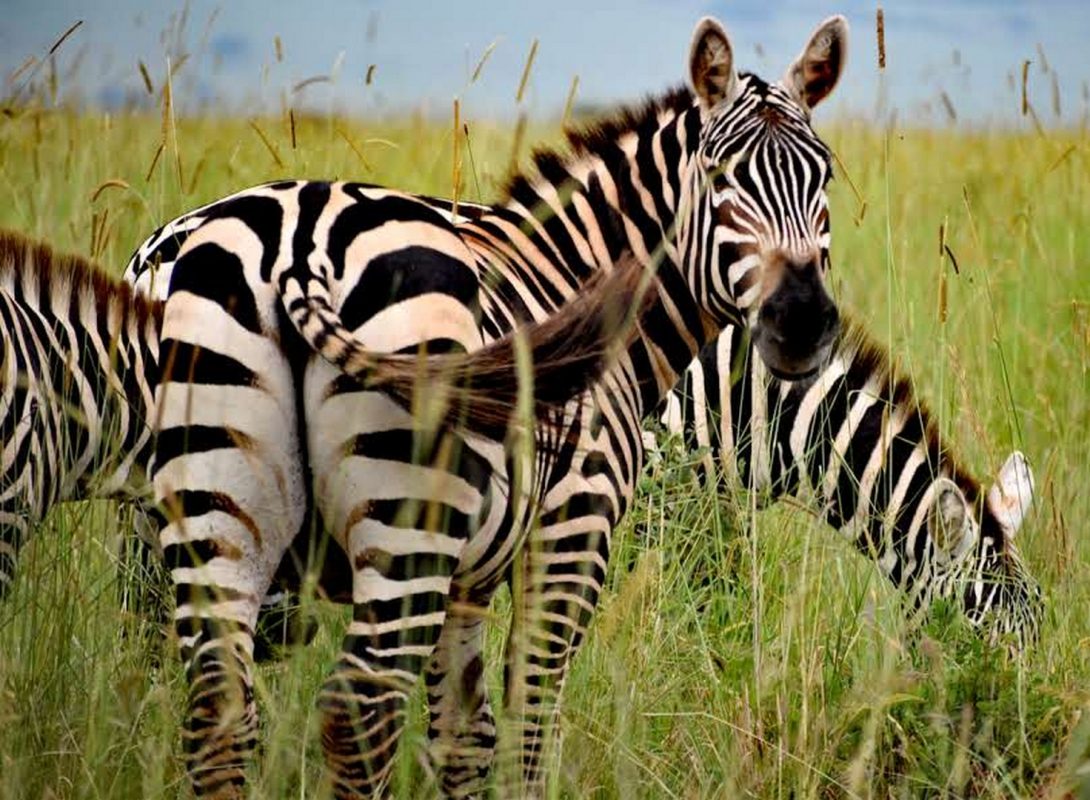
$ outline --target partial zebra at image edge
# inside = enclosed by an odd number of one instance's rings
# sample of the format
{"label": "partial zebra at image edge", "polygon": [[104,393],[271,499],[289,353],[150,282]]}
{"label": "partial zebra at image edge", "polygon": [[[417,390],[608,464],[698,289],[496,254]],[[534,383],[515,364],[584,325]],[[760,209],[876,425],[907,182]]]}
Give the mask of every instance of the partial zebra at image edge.
{"label": "partial zebra at image edge", "polygon": [[[637,318],[657,297],[656,286],[643,262],[631,257],[618,264],[615,269],[596,275],[582,291],[546,320],[530,323],[495,341],[467,353],[412,355],[369,352],[353,338],[347,339],[345,360],[335,360],[314,340],[305,336],[316,353],[412,410],[416,393],[423,388],[434,389],[437,381],[449,387],[440,421],[478,433],[502,436],[512,423],[522,384],[519,349],[523,348],[532,379],[533,414],[560,413],[567,403],[582,393],[608,368],[611,357],[635,335]],[[91,260],[75,253],[58,251],[50,244],[12,229],[0,228],[0,289],[7,288],[15,275],[35,276],[37,286],[44,286],[59,273],[92,290],[98,306],[113,297],[123,310],[131,308],[142,320],[152,317],[161,324],[163,302],[147,298]]]}
{"label": "partial zebra at image edge", "polygon": [[162,316],[162,302],[144,297],[119,278],[112,275],[96,262],[76,253],[58,250],[48,243],[16,230],[0,227],[0,290],[11,290],[15,278],[21,278],[21,283],[25,285],[27,278],[35,280],[40,292],[62,274],[75,288],[86,287],[92,291],[97,305],[102,306],[111,298],[120,303],[121,310],[131,309],[140,319],[155,318],[158,324]]}

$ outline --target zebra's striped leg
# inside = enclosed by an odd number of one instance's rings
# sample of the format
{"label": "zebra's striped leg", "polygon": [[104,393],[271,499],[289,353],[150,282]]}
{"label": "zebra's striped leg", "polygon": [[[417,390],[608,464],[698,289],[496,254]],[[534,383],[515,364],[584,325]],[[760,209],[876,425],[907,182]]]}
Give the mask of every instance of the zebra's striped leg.
{"label": "zebra's striped leg", "polygon": [[[335,668],[324,684],[320,698],[323,716],[323,744],[336,799],[385,795],[397,743],[404,726],[406,701],[418,675],[422,673],[442,632],[455,560],[426,549],[429,541],[447,538],[437,533],[393,528],[366,518],[352,529],[349,552],[353,566],[354,615]],[[411,550],[392,553],[388,548],[397,547],[398,539]]]}
{"label": "zebra's striped leg", "polygon": [[[505,664],[505,713],[519,735],[518,766],[504,763],[500,778],[505,784],[521,773],[521,785],[501,787],[501,796],[543,797],[545,778],[542,761],[557,741],[559,702],[570,664],[582,643],[602,589],[609,552],[609,534],[599,530],[575,530],[562,523],[554,528],[560,535],[550,534],[548,529],[536,530],[524,558],[523,579],[512,584],[514,613],[507,644]],[[509,757],[509,747],[502,750]]]}
{"label": "zebra's striped leg", "polygon": [[[173,521],[164,531],[165,557],[171,569],[179,605],[175,613],[175,626],[189,684],[189,716],[182,736],[185,758],[194,793],[201,798],[240,798],[245,796],[245,771],[257,741],[258,720],[253,691],[253,638],[261,603],[270,584],[277,560],[264,561],[237,550],[238,532],[232,524],[223,525],[220,537],[202,539],[179,536],[182,525]],[[203,559],[201,553],[215,554]],[[192,517],[182,522],[194,523]]]}
{"label": "zebra's striped leg", "polygon": [[[118,546],[119,572],[119,604],[124,611],[142,618],[153,625],[161,627],[167,625],[170,618],[170,597],[172,593],[169,574],[163,563],[163,556],[158,540],[159,523],[155,509],[137,503],[131,505],[131,529],[123,524]],[[296,594],[273,587],[262,599],[255,632],[253,660],[257,663],[274,660],[280,647],[310,643],[317,631],[317,624],[311,619],[302,617]]]}
{"label": "zebra's striped leg", "polygon": [[[193,792],[199,797],[236,798],[245,795],[245,771],[257,739],[257,715],[252,682],[253,635],[260,606],[286,551],[302,525],[306,504],[291,367],[283,354],[264,340],[226,325],[208,325],[200,315],[187,316],[187,304],[200,305],[184,294],[181,302],[169,301],[164,327],[165,376],[158,398],[159,427],[155,456],[154,493],[166,519],[159,541],[176,590],[175,626],[189,684],[189,712],[182,740]],[[255,368],[246,374],[231,354],[246,358]]]}
{"label": "zebra's striped leg", "polygon": [[496,741],[496,726],[488,696],[483,659],[483,637],[488,598],[451,602],[445,627],[425,675],[427,686],[430,717],[429,732],[432,760],[438,771],[440,788],[447,797],[485,797],[486,784],[494,756]]}
{"label": "zebra's striped leg", "polygon": [[[222,798],[240,798],[244,796],[245,770],[257,739],[258,721],[252,682],[252,633],[259,603],[252,601],[235,601],[235,614],[246,619],[185,618],[178,620],[176,624],[190,686],[189,703],[190,715],[183,733],[185,757],[194,792],[199,797]],[[210,607],[221,604],[212,599],[215,595],[204,595],[203,602],[197,600],[198,592],[190,591],[189,597],[192,604]]]}
{"label": "zebra's striped leg", "polygon": [[0,508],[0,601],[5,597],[14,581],[16,565],[19,551],[27,536],[28,526],[27,520],[22,516]]}

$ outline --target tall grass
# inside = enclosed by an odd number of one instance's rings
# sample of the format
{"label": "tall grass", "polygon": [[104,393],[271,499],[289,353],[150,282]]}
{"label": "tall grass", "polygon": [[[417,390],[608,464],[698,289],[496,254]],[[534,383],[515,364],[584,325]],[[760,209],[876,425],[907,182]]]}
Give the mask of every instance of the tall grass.
{"label": "tall grass", "polygon": [[[1049,601],[1039,643],[1018,660],[984,648],[951,611],[936,613],[922,632],[906,627],[894,592],[852,548],[791,504],[757,512],[742,493],[718,495],[694,484],[684,456],[670,455],[651,465],[634,508],[617,533],[614,564],[598,615],[568,684],[552,789],[557,797],[1064,797],[1090,755],[1090,668],[1090,547],[1084,534],[1090,471],[1090,141],[1084,133],[942,132],[845,124],[823,130],[842,162],[833,191],[835,293],[901,360],[942,422],[943,433],[981,477],[995,473],[1010,449],[1023,449],[1035,465],[1038,503],[1021,534],[1021,545]],[[123,615],[116,600],[115,541],[128,524],[110,504],[82,504],[54,512],[25,554],[12,598],[0,607],[0,798],[185,797],[178,742],[185,692],[173,645],[145,621]],[[159,116],[18,110],[0,120],[0,223],[94,257],[119,273],[132,248],[156,226],[185,209],[250,184],[280,177],[353,178],[450,195],[454,130],[419,118],[375,123],[323,118],[175,119],[166,132]],[[313,796],[324,786],[313,699],[347,623],[346,610],[321,605],[319,638],[258,673],[265,748],[252,783],[254,797]],[[472,122],[462,131],[461,200],[491,199],[513,160],[526,155],[512,128]],[[396,788],[400,797],[417,797],[427,783],[423,705],[402,742]],[[500,704],[500,653],[510,604],[499,597],[489,637],[491,681]],[[555,128],[527,131],[525,141],[556,140]]]}

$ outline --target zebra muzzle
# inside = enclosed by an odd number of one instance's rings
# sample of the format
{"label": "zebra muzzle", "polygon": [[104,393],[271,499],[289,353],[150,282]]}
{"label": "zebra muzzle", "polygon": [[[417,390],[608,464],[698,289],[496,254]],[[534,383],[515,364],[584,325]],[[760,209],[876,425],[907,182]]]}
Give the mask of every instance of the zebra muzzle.
{"label": "zebra muzzle", "polygon": [[797,380],[809,377],[816,373],[827,361],[840,327],[840,318],[838,309],[826,290],[815,263],[798,268],[789,268],[782,271],[779,285],[766,297],[759,310],[753,332],[754,341],[761,358],[776,377],[785,380]]}

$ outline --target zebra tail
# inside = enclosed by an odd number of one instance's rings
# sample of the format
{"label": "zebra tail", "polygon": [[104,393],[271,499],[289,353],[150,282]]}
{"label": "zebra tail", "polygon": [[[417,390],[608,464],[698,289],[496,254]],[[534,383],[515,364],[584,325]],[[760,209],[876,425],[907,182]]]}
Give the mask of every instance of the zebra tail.
{"label": "zebra tail", "polygon": [[484,347],[469,352],[425,355],[377,353],[366,348],[346,327],[332,304],[325,283],[311,273],[305,293],[297,281],[282,294],[285,307],[299,333],[315,351],[343,372],[362,381],[366,387],[383,391],[411,411],[420,396],[441,397],[445,405],[439,414],[439,422],[502,440],[512,422],[525,369],[520,371],[520,349],[529,357],[534,419],[556,418],[568,403],[589,388],[636,334],[635,322],[657,297],[657,284],[639,260],[631,257],[619,261],[613,270],[597,272],[576,295],[545,320],[524,325]]}

